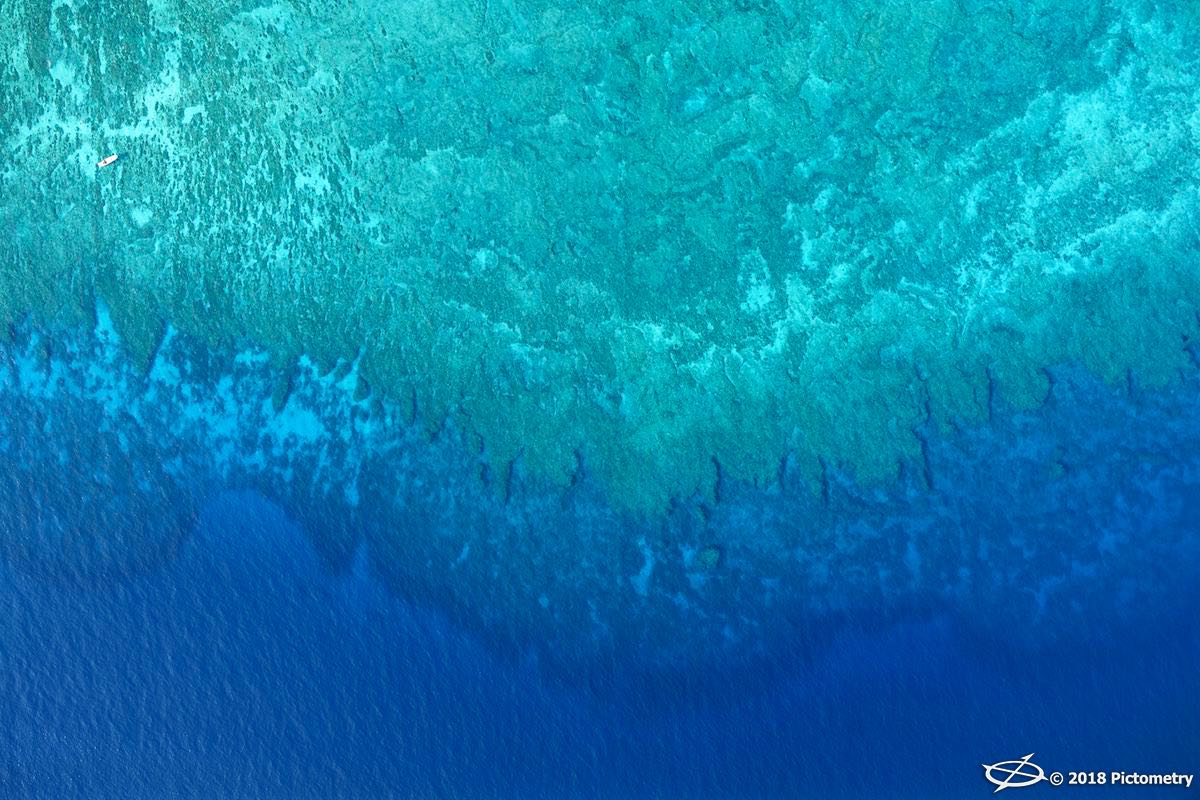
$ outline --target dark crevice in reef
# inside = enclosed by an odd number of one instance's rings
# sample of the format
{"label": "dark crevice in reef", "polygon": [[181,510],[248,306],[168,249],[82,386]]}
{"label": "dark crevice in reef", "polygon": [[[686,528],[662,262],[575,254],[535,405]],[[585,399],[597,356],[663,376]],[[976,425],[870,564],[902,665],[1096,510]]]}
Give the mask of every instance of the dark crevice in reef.
{"label": "dark crevice in reef", "polygon": [[[569,488],[542,483],[516,462],[500,479],[475,437],[449,420],[430,438],[419,415],[358,392],[353,362],[325,370],[299,358],[287,373],[287,392],[275,401],[281,373],[262,352],[213,353],[173,332],[166,335],[145,375],[125,357],[101,314],[96,331],[18,329],[0,361],[0,397],[13,412],[0,417],[0,506],[8,516],[0,553],[20,568],[102,582],[154,568],[173,557],[208,494],[230,488],[254,488],[281,505],[305,531],[329,571],[344,575],[364,548],[371,573],[399,597],[440,611],[513,660],[528,661],[564,681],[604,681],[616,670],[642,685],[688,690],[747,669],[785,674],[839,633],[861,625],[860,609],[871,609],[872,623],[949,615],[967,627],[998,631],[1039,622],[1022,647],[1055,646],[1080,635],[1072,623],[1080,607],[1107,608],[1114,627],[1152,616],[1179,596],[1183,566],[1199,557],[1200,490],[1200,382],[1193,372],[1176,391],[1114,389],[1072,367],[1047,369],[1050,392],[1042,408],[1018,412],[996,399],[992,424],[941,430],[930,424],[919,427],[920,454],[891,481],[865,485],[826,459],[817,486],[785,456],[773,484],[757,486],[720,475],[716,497],[675,498],[660,514],[624,512],[607,497],[581,457]],[[1158,581],[1131,580],[1149,571]]]}

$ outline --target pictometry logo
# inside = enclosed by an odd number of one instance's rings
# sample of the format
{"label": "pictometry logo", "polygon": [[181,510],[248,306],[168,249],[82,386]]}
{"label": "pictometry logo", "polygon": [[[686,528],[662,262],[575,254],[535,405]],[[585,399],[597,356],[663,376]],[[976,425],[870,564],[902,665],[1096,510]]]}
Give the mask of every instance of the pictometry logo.
{"label": "pictometry logo", "polygon": [[993,794],[1006,789],[1034,786],[1044,781],[1055,787],[1062,786],[1138,787],[1155,786],[1177,786],[1190,790],[1195,777],[1194,773],[1125,771],[1117,770],[1052,771],[1048,775],[1041,766],[1032,762],[1034,752],[1019,758],[981,765],[986,780],[995,787]]}
{"label": "pictometry logo", "polygon": [[1035,753],[1031,753],[1018,760],[1010,760],[981,765],[984,770],[984,778],[997,787],[992,794],[997,793],[1005,789],[1029,787],[1047,779],[1046,774],[1042,768],[1030,761]]}

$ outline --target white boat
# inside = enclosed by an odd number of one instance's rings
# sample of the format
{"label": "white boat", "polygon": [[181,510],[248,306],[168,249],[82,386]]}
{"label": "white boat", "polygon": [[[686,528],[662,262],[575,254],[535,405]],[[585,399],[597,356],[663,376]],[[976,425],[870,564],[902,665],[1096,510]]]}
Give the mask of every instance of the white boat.
{"label": "white boat", "polygon": [[118,154],[111,154],[97,162],[97,167],[106,167],[114,163],[118,160]]}

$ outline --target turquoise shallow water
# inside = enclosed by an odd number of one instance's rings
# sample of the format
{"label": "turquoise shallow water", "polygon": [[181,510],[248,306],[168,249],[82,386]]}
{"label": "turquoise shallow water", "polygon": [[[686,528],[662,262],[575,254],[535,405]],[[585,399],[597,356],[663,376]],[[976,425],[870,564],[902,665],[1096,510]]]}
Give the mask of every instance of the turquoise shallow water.
{"label": "turquoise shallow water", "polygon": [[0,135],[10,156],[0,169],[0,560],[0,662],[1,784],[17,796],[229,796],[960,797],[992,790],[977,765],[1036,752],[1047,769],[1196,771],[1200,520],[1200,66],[1194,5],[1037,3],[634,5],[156,2],[0,2]]}
{"label": "turquoise shallow water", "polygon": [[101,299],[139,360],[149,360],[168,324],[208,342],[261,346],[284,371],[306,356],[327,368],[353,359],[373,392],[417,407],[431,430],[447,418],[478,437],[498,473],[519,463],[561,487],[586,463],[615,501],[639,511],[660,510],[674,497],[712,496],[721,470],[745,481],[770,481],[787,455],[812,482],[833,462],[868,482],[894,477],[900,462],[921,456],[920,425],[986,420],[991,392],[1024,409],[1038,406],[1050,388],[1045,369],[1072,362],[1117,385],[1132,371],[1146,385],[1168,386],[1190,363],[1184,340],[1195,335],[1198,143],[1195,12],[1189,5],[937,2],[920,4],[771,3],[723,8],[671,4],[373,3],[137,3],[111,8],[7,2],[3,68],[5,229],[12,233],[4,270],[5,316],[14,321],[31,308],[81,321]]}

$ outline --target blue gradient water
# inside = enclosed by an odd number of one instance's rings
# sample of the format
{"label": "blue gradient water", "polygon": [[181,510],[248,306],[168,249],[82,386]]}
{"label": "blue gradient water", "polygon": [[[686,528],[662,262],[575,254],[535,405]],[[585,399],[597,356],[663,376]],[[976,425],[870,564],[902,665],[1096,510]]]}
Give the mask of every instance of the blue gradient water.
{"label": "blue gradient water", "polygon": [[[1197,3],[1046,0],[809,1],[321,0],[0,0],[0,578],[0,798],[973,798],[993,793],[982,765],[1029,757],[1048,772],[1200,773],[1200,30]],[[1017,796],[1197,797],[1200,788],[1041,785]]]}
{"label": "blue gradient water", "polygon": [[[1078,769],[1183,770],[1195,764],[1200,726],[1200,643],[1195,624],[1196,598],[1181,599],[1181,615],[1086,649],[1025,650],[1022,630],[1010,630],[1008,640],[976,641],[936,616],[874,630],[870,618],[847,626],[831,646],[796,667],[785,680],[744,674],[724,697],[701,698],[678,709],[639,696],[637,685],[551,687],[532,670],[500,661],[435,615],[400,603],[370,579],[360,559],[349,575],[331,576],[298,529],[277,506],[250,492],[211,497],[175,560],[149,574],[97,586],[0,572],[0,693],[0,782],[7,796],[36,797],[975,797],[987,793],[978,764],[1036,752],[1041,763]],[[1183,790],[1139,787],[1135,796],[1182,796]],[[1092,788],[1086,796],[1130,796]]]}

